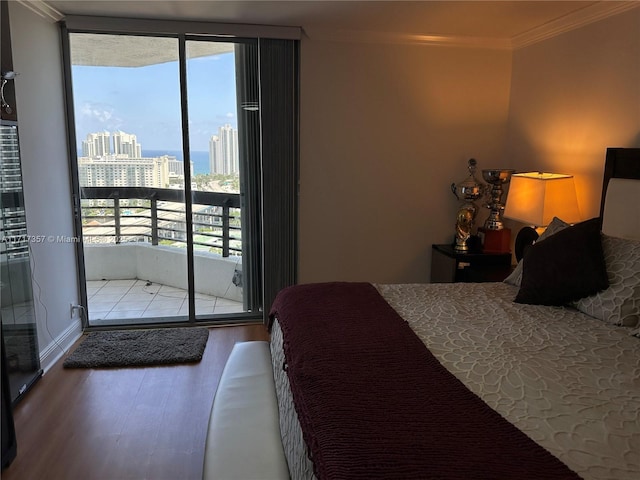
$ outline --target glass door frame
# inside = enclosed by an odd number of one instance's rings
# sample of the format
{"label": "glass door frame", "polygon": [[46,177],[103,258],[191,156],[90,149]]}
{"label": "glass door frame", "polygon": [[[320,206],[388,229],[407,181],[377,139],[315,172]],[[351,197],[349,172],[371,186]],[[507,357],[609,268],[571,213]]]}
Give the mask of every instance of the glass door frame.
{"label": "glass door frame", "polygon": [[[250,210],[252,206],[242,204],[243,228],[243,266],[244,278],[253,284],[245,286],[244,312],[224,315],[196,315],[195,290],[192,187],[191,181],[192,177],[191,166],[187,86],[187,72],[186,41],[197,41],[237,43],[256,42],[257,49],[257,39],[233,37],[207,34],[168,33],[161,28],[159,34],[151,31],[139,32],[134,29],[127,31],[96,28],[87,29],[67,28],[65,23],[61,24],[64,68],[64,79],[67,113],[68,148],[75,234],[77,239],[76,246],[79,297],[85,310],[82,320],[82,329],[102,329],[111,327],[99,327],[90,325],[86,308],[88,304],[87,280],[84,259],[84,247],[82,239],[81,190],[79,179],[78,154],[76,148],[75,114],[74,110],[69,33],[78,33],[177,38],[178,44],[178,60],[180,84],[180,103],[184,173],[185,220],[187,253],[188,319],[184,321],[182,316],[177,316],[175,322],[145,323],[140,325],[118,324],[116,328],[128,328],[156,326],[179,326],[192,325],[250,323],[261,322],[263,318],[260,295],[254,294],[262,290],[254,282],[259,282],[262,276],[260,272],[261,266],[255,253],[259,247],[260,239],[259,224],[250,229],[251,239],[245,242],[245,206]],[[256,184],[256,181],[247,181],[246,175],[241,172],[241,199],[246,197],[242,192],[242,185]],[[250,197],[259,198],[259,192],[254,192]],[[244,248],[249,244],[254,248]],[[168,22],[160,22],[163,26]]]}

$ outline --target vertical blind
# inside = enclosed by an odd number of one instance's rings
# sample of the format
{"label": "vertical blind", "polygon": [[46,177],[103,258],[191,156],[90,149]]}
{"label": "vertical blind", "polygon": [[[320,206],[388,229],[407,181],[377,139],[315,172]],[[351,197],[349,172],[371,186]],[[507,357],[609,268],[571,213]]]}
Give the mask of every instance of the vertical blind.
{"label": "vertical blind", "polygon": [[263,250],[262,262],[264,275],[263,288],[263,298],[264,318],[266,322],[272,302],[280,289],[295,283],[297,278],[297,213],[299,137],[298,122],[299,85],[298,80],[299,58],[299,44],[296,40],[259,39],[260,100],[262,135],[262,228]]}
{"label": "vertical blind", "polygon": [[261,211],[261,197],[260,132],[259,97],[258,56],[257,42],[235,44],[236,70],[236,86],[238,106],[238,145],[240,158],[246,159],[243,163],[244,167],[240,172],[241,209],[242,217],[243,258],[247,259],[247,264],[260,266],[260,268],[243,268],[244,308],[250,311],[259,311],[262,306],[261,242],[256,240],[262,232]]}

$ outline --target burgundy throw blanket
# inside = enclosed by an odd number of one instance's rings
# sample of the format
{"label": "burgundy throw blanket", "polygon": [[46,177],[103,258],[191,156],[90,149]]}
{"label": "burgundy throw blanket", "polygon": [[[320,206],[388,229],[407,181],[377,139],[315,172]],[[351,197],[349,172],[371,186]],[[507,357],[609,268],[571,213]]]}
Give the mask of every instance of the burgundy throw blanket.
{"label": "burgundy throw blanket", "polygon": [[289,287],[279,293],[273,305],[270,318],[277,318],[283,333],[286,368],[297,413],[317,479],[509,479],[526,480],[575,479],[579,477],[561,462],[489,407],[442,366],[405,322],[369,283],[328,283]]}

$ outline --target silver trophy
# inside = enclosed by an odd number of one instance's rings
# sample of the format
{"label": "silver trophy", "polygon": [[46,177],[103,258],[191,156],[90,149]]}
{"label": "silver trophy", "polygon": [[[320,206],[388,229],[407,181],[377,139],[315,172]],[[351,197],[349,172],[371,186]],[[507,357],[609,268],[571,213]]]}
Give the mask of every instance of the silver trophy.
{"label": "silver trophy", "polygon": [[490,214],[484,224],[484,228],[488,230],[502,230],[504,227],[502,219],[502,214],[505,207],[502,198],[503,191],[502,186],[510,182],[511,176],[515,171],[511,169],[482,169],[483,179],[492,186],[490,192],[490,201],[484,206],[490,209]]}
{"label": "silver trophy", "polygon": [[467,242],[470,237],[477,213],[478,209],[474,202],[483,196],[485,189],[483,184],[475,178],[475,172],[477,163],[475,159],[468,160],[468,168],[470,175],[463,181],[457,184],[451,183],[451,190],[458,200],[462,200],[463,202],[458,211],[456,217],[455,251],[459,253],[468,253],[469,249]]}

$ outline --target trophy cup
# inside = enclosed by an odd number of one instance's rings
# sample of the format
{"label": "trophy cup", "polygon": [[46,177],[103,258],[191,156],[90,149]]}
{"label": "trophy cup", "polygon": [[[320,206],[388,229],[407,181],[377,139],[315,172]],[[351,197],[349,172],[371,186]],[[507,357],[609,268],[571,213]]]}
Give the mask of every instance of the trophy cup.
{"label": "trophy cup", "polygon": [[475,171],[477,163],[475,159],[468,160],[468,168],[470,175],[463,181],[458,184],[452,183],[451,188],[452,192],[458,200],[463,200],[464,203],[460,206],[456,216],[455,252],[459,253],[468,253],[469,249],[467,242],[471,235],[471,231],[474,224],[477,213],[477,207],[474,201],[480,198],[484,195],[484,185],[475,178]]}
{"label": "trophy cup", "polygon": [[490,209],[490,213],[483,227],[479,228],[478,232],[483,244],[483,251],[490,253],[508,253],[510,250],[510,229],[505,229],[502,220],[502,215],[505,207],[502,201],[503,185],[509,183],[512,175],[515,170],[507,169],[486,169],[482,171],[484,181],[491,185],[490,196],[490,201],[484,206]]}

